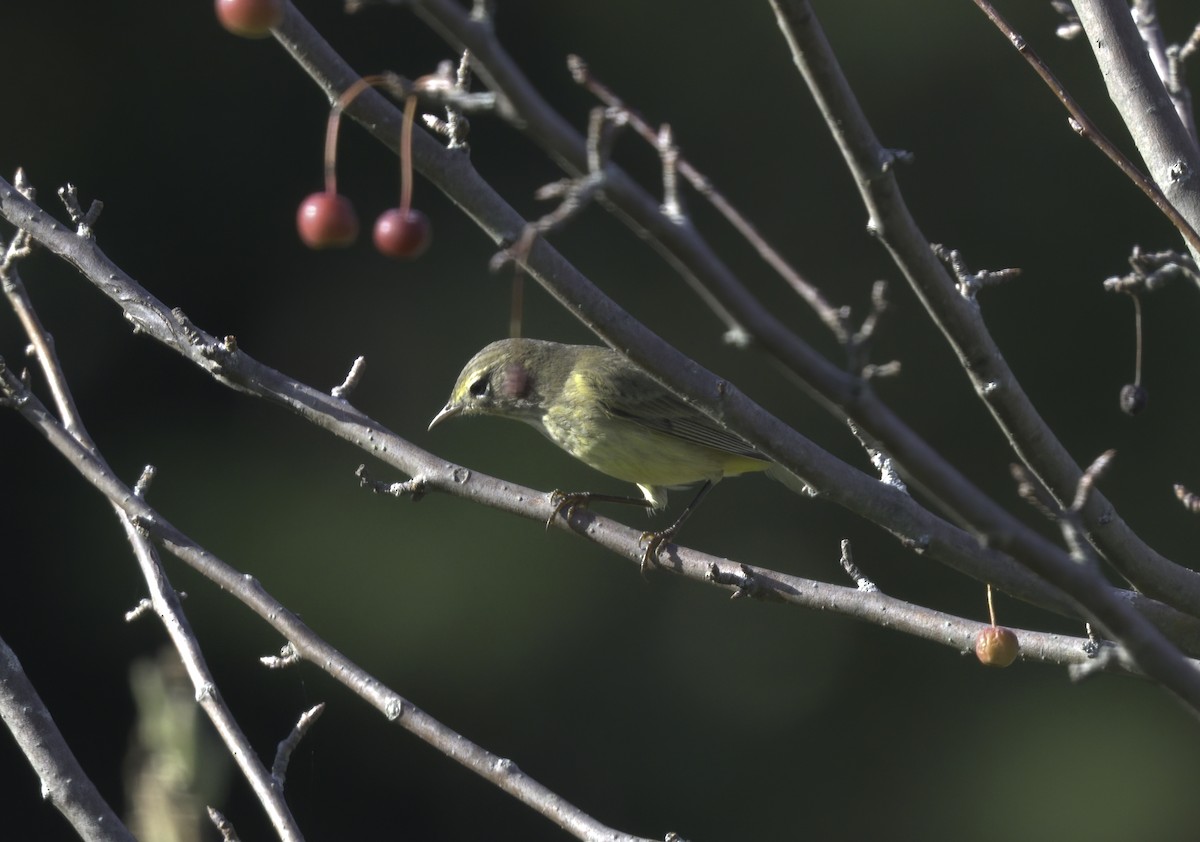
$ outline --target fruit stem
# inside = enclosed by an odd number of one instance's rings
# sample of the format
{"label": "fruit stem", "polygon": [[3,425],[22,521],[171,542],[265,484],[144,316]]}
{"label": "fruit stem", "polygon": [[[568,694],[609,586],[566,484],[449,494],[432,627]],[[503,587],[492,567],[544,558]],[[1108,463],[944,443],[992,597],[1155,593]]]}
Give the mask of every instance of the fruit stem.
{"label": "fruit stem", "polygon": [[1141,303],[1139,295],[1132,295],[1135,309],[1135,340],[1136,344],[1135,359],[1135,367],[1134,386],[1140,385],[1142,373],[1143,339],[1143,319]]}
{"label": "fruit stem", "polygon": [[411,149],[413,126],[417,102],[416,96],[409,94],[406,99],[401,133],[400,148],[401,172],[400,209],[402,217],[406,219],[411,205],[413,176],[412,171]]}
{"label": "fruit stem", "polygon": [[377,75],[371,75],[357,80],[342,93],[332,108],[328,120],[324,156],[324,168],[325,192],[337,194],[336,179],[336,147],[342,111],[366,88],[384,82],[384,77]]}
{"label": "fruit stem", "polygon": [[514,263],[514,273],[511,299],[509,329],[509,337],[514,338],[520,338],[522,329],[524,289],[523,275],[519,266]]}

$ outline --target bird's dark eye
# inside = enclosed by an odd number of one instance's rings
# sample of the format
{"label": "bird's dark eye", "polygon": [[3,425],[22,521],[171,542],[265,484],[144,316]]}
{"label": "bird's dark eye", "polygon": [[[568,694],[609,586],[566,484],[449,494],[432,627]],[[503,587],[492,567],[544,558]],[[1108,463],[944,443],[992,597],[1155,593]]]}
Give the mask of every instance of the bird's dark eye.
{"label": "bird's dark eye", "polygon": [[490,390],[490,382],[486,376],[481,376],[470,385],[469,390],[470,394],[477,398],[486,396]]}

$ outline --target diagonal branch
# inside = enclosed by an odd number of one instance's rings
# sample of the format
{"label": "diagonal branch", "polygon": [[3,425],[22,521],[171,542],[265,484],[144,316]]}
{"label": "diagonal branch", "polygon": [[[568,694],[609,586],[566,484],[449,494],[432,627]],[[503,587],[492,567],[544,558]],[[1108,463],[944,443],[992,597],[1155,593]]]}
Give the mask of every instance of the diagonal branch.
{"label": "diagonal branch", "polygon": [[[633,320],[543,241],[538,241],[530,250],[525,263],[532,277],[613,345],[621,348],[663,383],[832,500],[884,526],[912,546],[944,562],[977,566],[982,556],[1008,576],[1014,570],[1011,559],[991,551],[996,547],[1019,557],[1022,563],[1069,595],[1069,604],[1128,646],[1131,655],[1142,669],[1200,710],[1200,677],[1158,631],[1131,608],[1129,602],[1093,571],[1077,567],[1063,550],[1043,538],[958,477],[962,494],[954,499],[970,503],[973,526],[991,545],[981,554],[977,540],[917,505],[911,498],[846,466],[747,399],[738,390],[699,367]],[[445,151],[424,134],[415,135],[413,149],[415,162],[498,241],[519,234],[526,224],[478,174],[462,154]],[[220,345],[207,339],[185,320],[169,316],[159,304],[145,307],[149,320],[168,319],[166,326],[144,322],[186,342],[188,356],[226,383],[251,391],[244,367],[250,364],[231,342]],[[345,75],[346,67],[297,13],[289,12],[286,29],[278,36],[307,62],[307,69],[328,79],[321,62],[330,61],[332,73]],[[393,144],[400,115],[382,100],[363,97],[356,115]],[[100,288],[119,301],[120,297],[98,250],[70,247],[63,249],[91,277],[104,278]],[[0,186],[0,209],[19,225],[48,233],[49,221],[29,212],[11,190]],[[313,416],[315,421],[367,447],[366,430],[357,426],[344,406],[331,405],[329,416]],[[307,398],[288,385],[280,394],[287,405],[305,414]],[[454,479],[431,466],[430,480],[450,486]],[[859,395],[867,391],[855,380]],[[1042,596],[1059,597],[1043,589]]]}
{"label": "diagonal branch", "polygon": [[[60,811],[85,842],[136,842],[134,837],[96,789],[77,760],[42,700],[24,672],[15,653],[0,638],[0,716],[40,779],[42,796]],[[11,782],[5,786],[7,798],[17,788]]]}
{"label": "diagonal branch", "polygon": [[1128,3],[1123,0],[1074,0],[1075,9],[1093,52],[1112,101],[1117,108],[1154,181],[1162,190],[1166,198],[1192,228],[1193,236],[1185,236],[1193,257],[1200,260],[1200,245],[1193,233],[1200,228],[1200,150],[1177,113],[1162,80],[1157,73],[1135,24]]}
{"label": "diagonal branch", "polygon": [[[83,447],[8,370],[0,368],[0,393],[96,488],[144,534],[227,591],[275,628],[289,641],[288,656],[297,654],[314,663],[393,719],[411,717],[415,707],[386,689],[318,636],[253,580],[244,576],[173,526],[162,514],[146,504],[141,495],[124,485],[96,454]],[[963,652],[969,651],[982,623],[915,605],[873,590],[833,585],[719,558],[685,548],[673,547],[670,559],[663,559],[665,568],[691,579],[734,590],[733,596],[747,595],[835,613],[892,628]],[[1024,630],[1020,637],[1028,660],[1059,665],[1083,665],[1091,661],[1090,640]],[[635,542],[640,533],[581,509],[571,516],[570,528],[639,562],[642,552]],[[477,494],[500,488],[511,509],[541,497],[547,509],[554,509],[548,495],[447,464],[455,484]],[[380,427],[369,438],[388,452],[412,448]],[[429,739],[427,722],[406,728],[437,747],[445,749],[443,727],[439,723]],[[1103,668],[1126,672],[1138,672],[1124,653]],[[451,754],[477,772],[475,765]],[[420,483],[423,490],[433,485],[427,481]]]}
{"label": "diagonal branch", "polygon": [[[1194,256],[1200,251],[1200,243],[1195,214],[1183,212],[1188,204],[1194,204],[1198,194],[1195,188],[1196,149],[1189,132],[1179,119],[1151,120],[1152,109],[1162,104],[1155,91],[1145,89],[1146,77],[1137,77],[1146,67],[1137,67],[1136,53],[1146,57],[1146,66],[1153,68],[1140,38],[1122,43],[1114,50],[1106,39],[1113,35],[1111,27],[1104,26],[1098,41],[1091,36],[1103,27],[1092,20],[1089,33],[1113,100],[1120,106],[1123,99],[1127,104],[1121,111],[1154,177],[1145,176],[1096,126],[1047,66],[987,0],[973,0],[976,4],[1019,52],[1070,113],[1073,129],[1096,146],[1149,198],[1180,232]],[[1173,191],[1176,199],[1184,198],[1184,208],[1178,208],[1164,190],[1182,179],[1190,171],[1193,188],[1188,192]],[[1154,166],[1168,149],[1183,157],[1173,157],[1169,166]],[[1153,86],[1167,95],[1160,78],[1152,70]],[[1184,126],[1183,137],[1171,137],[1175,126]],[[1128,7],[1124,6],[1126,20],[1130,20]],[[1080,7],[1087,3],[1076,3],[1077,15]]]}
{"label": "diagonal branch", "polygon": [[187,536],[151,507],[111,471],[100,457],[74,439],[9,370],[0,367],[0,394],[58,450],[69,458],[78,471],[133,523],[155,542],[236,597],[287,639],[295,653],[322,669],[397,724],[582,839],[624,842],[650,842],[609,829],[518,769],[511,761],[494,755],[456,733],[384,685],[313,632],[296,615],[266,592],[257,581],[240,573]]}
{"label": "diagonal branch", "polygon": [[[813,89],[829,116],[871,213],[870,229],[880,234],[912,284],[949,337],[982,396],[1018,455],[1061,500],[1068,500],[1082,472],[1022,392],[984,327],[978,311],[948,292],[954,287],[905,209],[888,166],[893,156],[875,140],[822,36],[804,47],[823,68],[815,71]],[[801,377],[824,405],[839,416],[846,415],[880,441],[912,476],[913,482],[985,535],[1006,535],[1018,525],[881,402],[864,382],[829,363],[756,302],[690,227],[676,225],[659,212],[658,204],[617,168],[609,166],[605,192],[620,219],[660,248],[671,265],[690,277],[700,278],[766,351]],[[502,114],[508,115],[570,172],[582,172],[585,143],[540,96],[496,40],[490,26],[473,19],[449,0],[420,0],[414,10],[455,47],[468,47],[481,74],[506,104]],[[1081,516],[1098,548],[1137,587],[1192,614],[1200,614],[1200,575],[1175,564],[1144,543],[1116,513],[1107,499],[1097,493]],[[294,15],[279,39],[327,93],[352,72],[299,15]],[[702,409],[706,403],[699,390],[690,392],[674,379],[674,366],[661,350],[646,350],[625,331],[614,330],[608,320],[575,304],[570,309],[611,345],[620,349],[678,393],[691,397]],[[504,241],[511,224],[492,216],[493,197],[473,193],[479,188],[445,182],[445,167],[431,162],[424,171],[498,241]],[[393,144],[385,113],[365,110],[359,118],[384,144]],[[812,16],[807,4],[789,4],[806,18]]]}
{"label": "diagonal branch", "polygon": [[121,510],[121,522],[150,591],[151,605],[163,624],[196,691],[196,700],[208,717],[261,804],[281,840],[303,840],[303,834],[283,797],[282,782],[275,779],[263,764],[223,699],[201,651],[198,641],[183,611],[179,597],[167,578],[156,551],[137,525]]}
{"label": "diagonal branch", "polygon": [[[303,836],[282,795],[282,787],[277,785],[253,750],[247,738],[221,696],[177,595],[167,579],[154,549],[122,510],[114,504],[114,509],[132,547],[150,592],[151,605],[163,624],[196,691],[196,697],[248,782],[282,840],[301,840]],[[17,271],[13,247],[19,243],[15,238],[0,269],[0,279],[4,292],[25,330],[39,365],[50,386],[65,431],[98,460],[106,471],[113,471],[102,459],[78,412],[73,396],[49,334],[43,327]],[[154,474],[148,467],[133,493],[140,495]],[[91,241],[91,224],[78,233],[82,239]]]}
{"label": "diagonal branch", "polygon": [[[988,331],[977,304],[962,297],[909,212],[893,174],[881,165],[886,155],[857,102],[809,4],[803,0],[772,0],[772,5],[792,49],[794,60],[826,119],[856,181],[870,216],[869,227],[877,234],[956,353],[976,391],[1008,439],[1012,449],[1063,506],[1072,498],[1083,472],[1029,400]],[[1145,544],[1117,514],[1109,500],[1096,492],[1080,515],[1090,537],[1104,556],[1139,589],[1194,614],[1200,614],[1200,575],[1170,561]],[[882,440],[892,454],[907,468],[921,464],[925,454],[879,433],[880,425],[864,422],[863,426]],[[969,517],[975,527],[992,536],[1004,532],[994,513],[978,512]]]}
{"label": "diagonal branch", "polygon": [[[231,336],[220,342],[165,305],[115,265],[89,240],[79,238],[15,192],[6,191],[0,178],[0,213],[25,226],[37,241],[80,269],[83,275],[114,300],[139,329],[179,353],[231,388],[277,402],[436,490],[470,498],[542,522],[549,520],[554,506],[535,494],[514,501],[503,483],[463,482],[471,473],[416,447],[330,394],[308,387],[261,363],[236,347]],[[795,472],[813,479],[823,496],[892,531],[904,544],[980,581],[989,582],[1019,598],[1071,617],[1081,616],[1072,598],[1043,582],[1001,552],[984,546],[972,535],[938,518],[909,497],[833,457],[752,403],[726,383],[705,392],[719,393],[747,419],[740,429],[769,426],[771,439],[758,434],[763,452],[787,452]],[[571,300],[587,301],[606,322],[635,327],[629,341],[652,341],[666,350],[656,353],[681,355],[636,323],[540,240],[528,257],[538,279],[553,278],[561,287],[557,294]],[[1136,597],[1134,602],[1190,651],[1200,652],[1200,622]],[[588,535],[630,559],[641,559],[640,530],[627,529],[602,518],[596,520],[613,528]],[[684,362],[678,368],[703,383],[712,375]],[[1043,541],[1040,549],[1052,557],[1061,551]]]}
{"label": "diagonal branch", "polygon": [[[415,478],[411,486],[444,491],[545,523],[555,509],[549,498],[526,488],[513,495],[513,486],[451,464],[412,445],[346,403],[259,363],[226,339],[220,343],[165,306],[103,255],[92,240],[78,238],[15,192],[6,191],[0,179],[0,212],[24,223],[36,240],[79,268],[88,278],[130,314],[138,314],[142,329],[234,389],[284,405],[316,424]],[[991,581],[1014,596],[1070,616],[1079,616],[1073,600],[1047,585],[1002,553],[979,545],[974,537],[936,518],[908,497],[813,449],[839,496],[866,518],[874,513],[899,536],[911,535],[908,544],[980,581]],[[632,561],[641,560],[640,531],[583,511],[568,523],[555,519],[557,525],[573,529]],[[1141,595],[1113,590],[1114,598],[1139,610],[1191,652],[1200,652],[1200,623]],[[711,557],[680,548],[673,553],[675,571],[700,581],[710,581]],[[772,571],[759,570],[764,581],[782,581],[781,597],[807,605],[799,596],[810,589],[804,580],[794,580]],[[569,264],[559,274],[569,274]]]}

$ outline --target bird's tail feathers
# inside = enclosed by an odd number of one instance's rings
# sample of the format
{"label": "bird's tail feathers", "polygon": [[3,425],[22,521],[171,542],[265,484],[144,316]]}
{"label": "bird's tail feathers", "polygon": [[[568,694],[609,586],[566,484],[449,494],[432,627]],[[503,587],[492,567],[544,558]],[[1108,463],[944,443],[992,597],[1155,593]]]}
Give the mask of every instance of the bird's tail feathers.
{"label": "bird's tail feathers", "polygon": [[810,485],[806,481],[777,463],[773,463],[764,471],[767,476],[780,482],[797,494],[807,497],[814,497],[818,495],[817,490]]}

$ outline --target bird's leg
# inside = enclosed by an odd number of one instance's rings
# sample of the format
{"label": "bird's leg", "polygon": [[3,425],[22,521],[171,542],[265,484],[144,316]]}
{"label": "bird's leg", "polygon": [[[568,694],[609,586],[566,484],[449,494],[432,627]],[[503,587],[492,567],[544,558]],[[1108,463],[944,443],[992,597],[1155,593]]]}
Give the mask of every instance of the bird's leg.
{"label": "bird's leg", "polygon": [[648,567],[652,564],[657,564],[659,552],[663,546],[673,539],[684,522],[698,506],[713,486],[713,482],[710,480],[705,482],[693,500],[670,526],[663,530],[654,532],[647,531],[642,534],[641,540],[646,542],[646,547],[641,560],[640,572],[644,578]]}
{"label": "bird's leg", "polygon": [[650,508],[652,504],[649,500],[629,496],[601,494],[589,492],[566,492],[555,489],[550,496],[550,501],[554,508],[546,523],[547,530],[556,517],[562,514],[568,522],[578,508],[586,508],[592,501],[618,503],[634,505]]}

